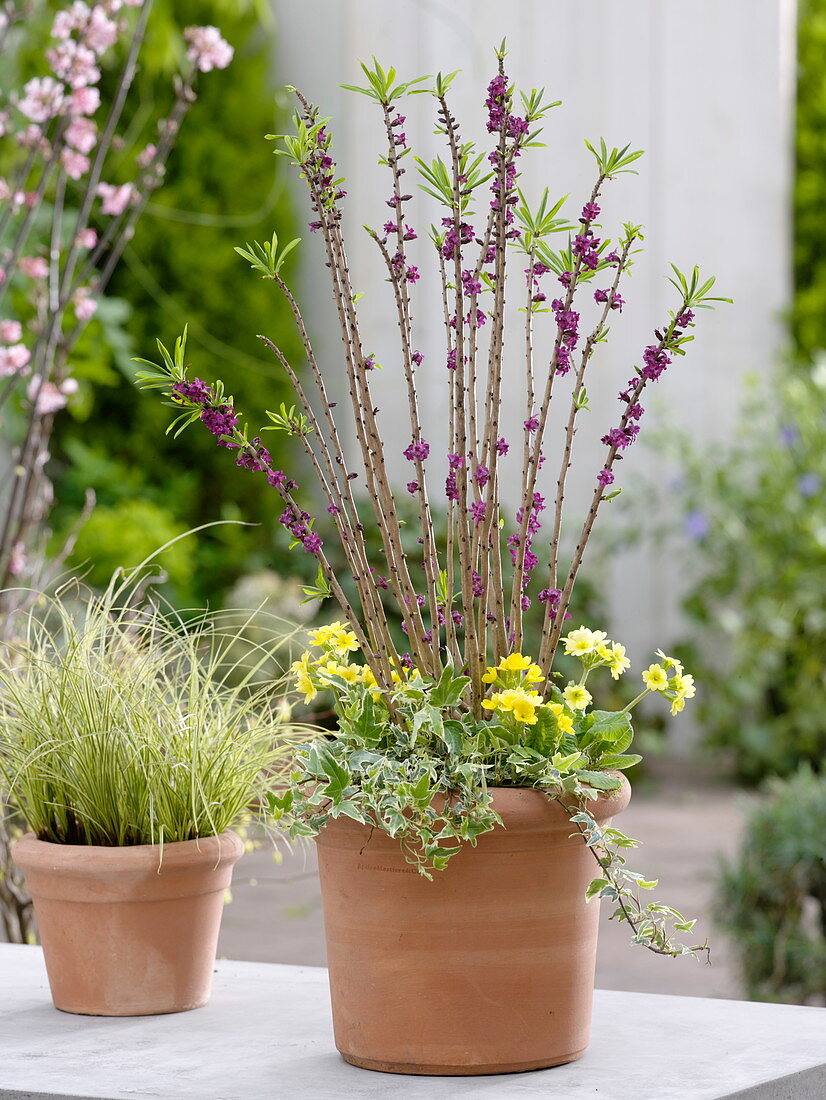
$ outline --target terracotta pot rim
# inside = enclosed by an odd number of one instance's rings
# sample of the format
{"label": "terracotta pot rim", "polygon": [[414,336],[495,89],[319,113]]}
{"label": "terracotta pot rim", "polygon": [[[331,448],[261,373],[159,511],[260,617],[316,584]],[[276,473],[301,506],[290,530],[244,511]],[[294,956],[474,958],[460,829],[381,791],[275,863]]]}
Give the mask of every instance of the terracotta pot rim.
{"label": "terracotta pot rim", "polygon": [[244,850],[244,843],[234,831],[226,830],[220,834],[161,845],[157,844],[112,846],[63,844],[39,839],[31,831],[25,834],[12,845],[13,858],[25,869],[58,868],[64,872],[72,870],[75,866],[85,874],[89,874],[89,864],[93,863],[105,872],[127,871],[132,872],[144,869],[172,871],[202,864],[224,865],[228,862],[236,862]]}

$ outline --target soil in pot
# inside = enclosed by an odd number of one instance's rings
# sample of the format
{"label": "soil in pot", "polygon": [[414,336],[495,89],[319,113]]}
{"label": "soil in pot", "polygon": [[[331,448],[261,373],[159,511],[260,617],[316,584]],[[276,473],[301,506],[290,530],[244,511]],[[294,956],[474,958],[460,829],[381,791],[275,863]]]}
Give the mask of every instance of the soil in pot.
{"label": "soil in pot", "polygon": [[177,1012],[199,1007],[209,998],[224,896],[231,880],[232,868],[244,850],[239,836],[228,831],[218,836],[158,846],[112,847],[58,844],[41,841],[29,833],[14,844],[13,857],[23,870],[34,907],[55,1007],[70,1013],[107,1016],[131,1016]]}
{"label": "soil in pot", "polygon": [[[346,1061],[369,1069],[408,1074],[460,1075],[514,1072],[558,1065],[581,1057],[589,1041],[599,910],[599,901],[585,902],[585,890],[599,868],[562,807],[537,790],[496,788],[493,801],[506,826],[481,836],[475,848],[468,846],[429,882],[407,863],[397,840],[345,818],[328,823],[317,838],[336,1044]],[[587,809],[603,825],[628,804],[631,790],[626,781],[621,789],[602,796]]]}

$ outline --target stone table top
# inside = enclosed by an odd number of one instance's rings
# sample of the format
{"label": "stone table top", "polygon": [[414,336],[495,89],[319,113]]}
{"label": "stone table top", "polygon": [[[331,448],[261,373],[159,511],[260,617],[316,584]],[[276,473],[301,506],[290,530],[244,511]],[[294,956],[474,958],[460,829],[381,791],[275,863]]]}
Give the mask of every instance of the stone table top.
{"label": "stone table top", "polygon": [[525,1074],[463,1078],[404,1077],[361,1070],[343,1063],[333,1044],[326,971],[321,968],[225,961],[217,962],[212,1001],[203,1009],[174,1015],[131,1018],[82,1017],[60,1013],[52,1007],[41,951],[37,948],[0,944],[0,1097],[10,1100],[385,1100],[530,1100],[534,1096],[549,1100],[718,1100],[824,1100],[826,1096],[826,1009],[608,991],[596,992],[591,1046],[582,1060],[565,1066]]}

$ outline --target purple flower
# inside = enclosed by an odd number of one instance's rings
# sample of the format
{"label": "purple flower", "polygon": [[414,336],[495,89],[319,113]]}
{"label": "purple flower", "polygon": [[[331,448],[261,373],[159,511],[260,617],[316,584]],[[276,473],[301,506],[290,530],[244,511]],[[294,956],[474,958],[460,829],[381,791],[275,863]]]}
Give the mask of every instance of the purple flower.
{"label": "purple flower", "polygon": [[582,207],[581,217],[583,221],[591,221],[597,218],[600,213],[600,209],[599,205],[593,202],[589,202]]}
{"label": "purple flower", "polygon": [[457,365],[456,358],[457,354],[456,349],[450,349],[448,353],[447,359],[446,366],[448,370],[456,370]]}
{"label": "purple flower", "polygon": [[480,598],[484,595],[485,587],[483,582],[478,572],[472,569],[471,574],[471,593],[474,598]]}
{"label": "purple flower", "polygon": [[423,355],[419,350],[414,350],[411,354],[411,359],[414,364],[418,366],[423,362]]}
{"label": "purple flower", "polygon": [[522,611],[526,611],[530,609],[531,605],[531,598],[524,593],[521,598],[521,607]]}
{"label": "purple flower", "polygon": [[490,479],[490,471],[485,465],[479,465],[476,469],[473,475],[474,480],[476,481],[480,488],[484,488]]}
{"label": "purple flower", "polygon": [[478,524],[484,521],[486,517],[487,507],[486,502],[482,500],[477,500],[471,503],[470,511],[474,523]]}
{"label": "purple flower", "polygon": [[489,133],[499,132],[506,124],[507,112],[507,81],[504,75],[497,74],[490,83],[487,90],[488,94],[485,104],[488,110],[487,128]]}
{"label": "purple flower", "polygon": [[448,500],[458,501],[459,495],[455,473],[452,473],[447,476],[445,483],[445,493]]}
{"label": "purple flower", "polygon": [[537,597],[539,601],[545,604],[552,612],[557,609],[563,592],[557,588],[551,588],[549,589],[544,589],[539,592]]}
{"label": "purple flower", "polygon": [[474,273],[469,270],[463,270],[462,277],[463,290],[469,296],[476,295],[482,292],[482,284],[480,280],[475,277]]}
{"label": "purple flower", "polygon": [[420,487],[419,482],[414,480],[407,483],[406,487],[408,492],[413,495],[419,491]]}
{"label": "purple flower", "polygon": [[311,532],[301,540],[304,548],[305,552],[317,554],[323,548],[323,542],[321,538],[318,534]]}
{"label": "purple flower", "polygon": [[786,446],[791,447],[797,443],[800,434],[798,428],[792,424],[782,425],[780,431],[780,439]]}
{"label": "purple flower", "polygon": [[822,482],[820,478],[817,474],[809,472],[804,474],[798,479],[797,486],[799,492],[804,498],[808,499],[817,494],[821,487]]}
{"label": "purple flower", "polygon": [[566,346],[561,346],[557,349],[556,356],[556,360],[555,375],[564,375],[568,373],[571,368],[572,363],[570,350]]}
{"label": "purple flower", "polygon": [[464,457],[458,454],[448,454],[447,459],[448,457],[449,470],[454,471],[460,468],[464,465]]}
{"label": "purple flower", "polygon": [[608,468],[604,468],[597,476],[597,480],[603,487],[611,484],[615,481],[614,474]]}
{"label": "purple flower", "polygon": [[428,458],[430,451],[430,444],[424,440],[414,441],[403,452],[405,458],[409,461],[423,461]]}
{"label": "purple flower", "polygon": [[327,512],[334,516],[340,514],[339,508],[334,504],[329,504],[327,507]]}
{"label": "purple flower", "polygon": [[524,422],[524,427],[527,431],[532,432],[536,431],[539,427],[540,423],[539,419],[535,416],[532,416]]}
{"label": "purple flower", "polygon": [[599,303],[603,303],[607,302],[609,297],[610,291],[607,289],[597,289],[594,293],[594,298],[595,302]]}
{"label": "purple flower", "polygon": [[391,221],[387,221],[383,226],[383,232],[387,235],[397,231],[397,227],[396,223]]}
{"label": "purple flower", "polygon": [[201,419],[209,432],[218,437],[230,435],[234,432],[239,419],[231,405],[225,404],[218,407],[206,407],[202,409]]}
{"label": "purple flower", "polygon": [[611,310],[617,310],[621,313],[623,308],[626,303],[622,296],[618,292],[613,294],[611,302]]}
{"label": "purple flower", "polygon": [[690,511],[685,517],[684,522],[684,529],[687,535],[694,541],[698,542],[706,538],[710,531],[710,524],[706,515],[702,512],[698,510]]}
{"label": "purple flower", "polygon": [[685,310],[676,320],[676,324],[679,326],[684,328],[693,323],[695,316],[692,310]]}
{"label": "purple flower", "polygon": [[657,381],[663,372],[671,362],[671,358],[667,354],[664,349],[651,345],[646,348],[643,354],[644,365],[640,372],[642,377],[648,380]]}
{"label": "purple flower", "polygon": [[411,265],[406,269],[405,277],[408,282],[415,282],[419,280],[420,276],[417,266]]}
{"label": "purple flower", "polygon": [[503,436],[496,441],[495,448],[496,451],[499,456],[507,455],[509,451],[509,445]]}
{"label": "purple flower", "polygon": [[192,382],[182,382],[173,384],[172,390],[185,399],[195,404],[203,405],[212,399],[213,396],[211,387],[196,377]]}
{"label": "purple flower", "polygon": [[627,448],[633,441],[637,433],[638,429],[637,425],[627,425],[625,429],[619,427],[612,429],[601,438],[602,443],[612,448],[619,450]]}

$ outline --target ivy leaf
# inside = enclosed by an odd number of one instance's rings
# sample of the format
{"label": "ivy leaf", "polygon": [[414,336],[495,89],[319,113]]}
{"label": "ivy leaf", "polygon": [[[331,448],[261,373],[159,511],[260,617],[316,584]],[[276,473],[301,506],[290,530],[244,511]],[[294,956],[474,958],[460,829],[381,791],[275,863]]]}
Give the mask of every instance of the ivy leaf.
{"label": "ivy leaf", "polygon": [[454,676],[453,666],[447,665],[443,671],[438,681],[430,693],[430,698],[434,707],[443,708],[455,706],[461,699],[470,681],[470,677],[462,676]]}

